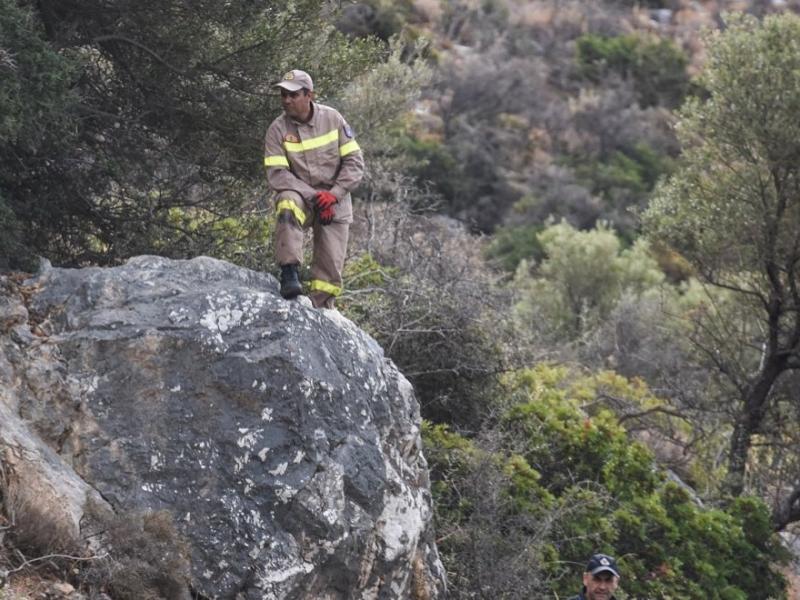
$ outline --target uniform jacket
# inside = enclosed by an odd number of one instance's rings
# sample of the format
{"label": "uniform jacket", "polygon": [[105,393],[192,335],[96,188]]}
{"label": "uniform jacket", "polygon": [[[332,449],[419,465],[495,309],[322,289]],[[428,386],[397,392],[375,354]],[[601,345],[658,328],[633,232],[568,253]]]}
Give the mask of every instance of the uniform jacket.
{"label": "uniform jacket", "polygon": [[294,191],[307,202],[320,190],[328,190],[335,195],[340,202],[349,198],[348,194],[361,180],[364,170],[363,156],[352,130],[339,112],[330,107],[312,102],[312,117],[307,123],[299,123],[284,113],[273,121],[267,131],[265,142],[265,164],[269,186],[279,195],[285,191]]}
{"label": "uniform jacket", "polygon": [[[578,595],[571,598],[568,600],[586,600],[585,591],[586,590],[582,590]],[[610,599],[610,600],[614,600],[617,598],[616,597],[612,595]]]}

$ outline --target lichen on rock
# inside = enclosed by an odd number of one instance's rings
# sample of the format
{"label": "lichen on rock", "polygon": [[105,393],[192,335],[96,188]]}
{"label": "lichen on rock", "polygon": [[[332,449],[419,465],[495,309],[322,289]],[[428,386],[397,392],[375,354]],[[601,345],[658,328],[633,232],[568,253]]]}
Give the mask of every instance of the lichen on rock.
{"label": "lichen on rock", "polygon": [[[191,549],[191,589],[206,598],[437,598],[445,595],[444,573],[433,540],[430,489],[419,434],[419,408],[410,385],[385,356],[377,343],[339,313],[281,299],[274,277],[208,258],[177,261],[140,256],[115,269],[48,269],[27,282],[27,306],[9,301],[0,306],[0,339],[5,355],[0,361],[0,400],[0,443],[6,446],[20,428],[81,491],[70,501],[74,511],[81,511],[80,498],[96,497],[116,513],[171,513],[178,533]],[[32,336],[28,313],[35,314],[44,337]]]}

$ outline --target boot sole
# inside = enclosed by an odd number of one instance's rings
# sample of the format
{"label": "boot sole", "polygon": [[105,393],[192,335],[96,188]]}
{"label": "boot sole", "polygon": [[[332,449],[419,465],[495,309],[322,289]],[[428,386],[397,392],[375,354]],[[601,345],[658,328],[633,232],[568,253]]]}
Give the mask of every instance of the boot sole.
{"label": "boot sole", "polygon": [[302,294],[302,288],[291,288],[289,289],[280,291],[281,295],[284,299],[293,299]]}

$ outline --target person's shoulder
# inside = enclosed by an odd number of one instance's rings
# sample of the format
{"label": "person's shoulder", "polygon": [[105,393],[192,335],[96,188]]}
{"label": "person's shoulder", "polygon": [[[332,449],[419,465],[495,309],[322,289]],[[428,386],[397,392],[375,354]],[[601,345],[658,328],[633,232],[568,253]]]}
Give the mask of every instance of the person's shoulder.
{"label": "person's shoulder", "polygon": [[275,117],[268,127],[268,130],[271,130],[275,128],[285,128],[287,125],[287,118],[285,113],[282,113]]}
{"label": "person's shoulder", "polygon": [[344,118],[338,110],[328,105],[320,104],[315,102],[315,108],[319,110],[319,114],[325,118],[333,120],[344,120]]}

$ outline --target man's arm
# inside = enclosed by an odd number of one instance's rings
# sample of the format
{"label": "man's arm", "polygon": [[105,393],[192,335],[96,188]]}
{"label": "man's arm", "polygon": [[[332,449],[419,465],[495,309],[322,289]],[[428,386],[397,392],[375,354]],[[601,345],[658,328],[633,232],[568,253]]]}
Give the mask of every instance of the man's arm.
{"label": "man's arm", "polygon": [[362,152],[349,125],[342,118],[339,128],[339,149],[341,164],[335,181],[330,191],[340,200],[350,191],[357,186],[363,177],[364,171],[364,161]]}
{"label": "man's arm", "polygon": [[277,193],[288,190],[297,192],[304,200],[309,200],[316,193],[315,189],[297,177],[291,172],[289,162],[283,146],[282,135],[278,126],[274,122],[268,129],[265,140],[265,164],[268,184]]}

